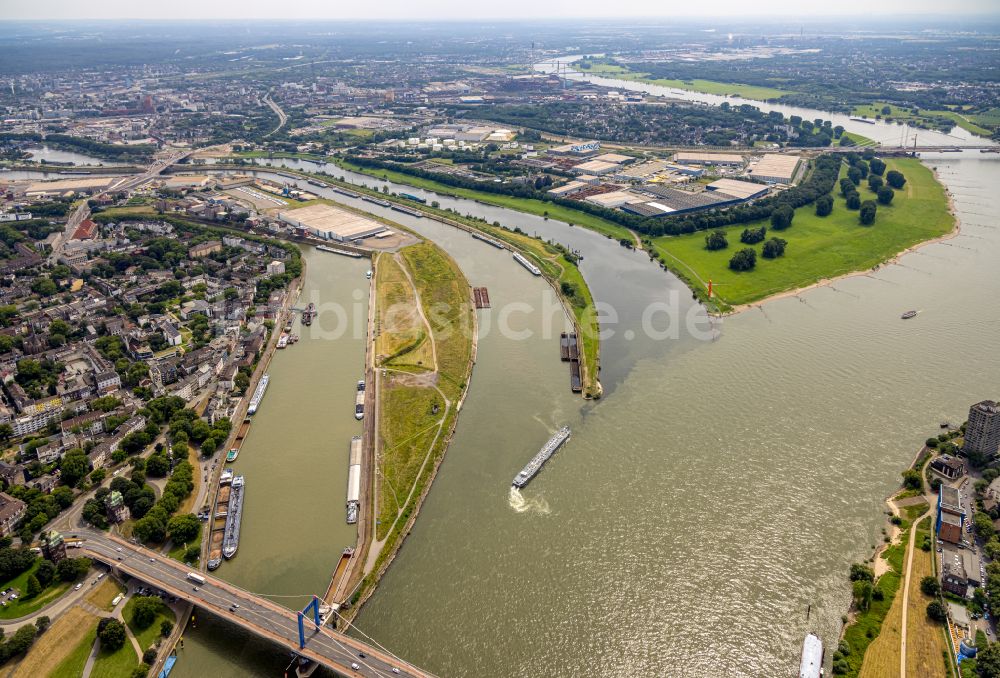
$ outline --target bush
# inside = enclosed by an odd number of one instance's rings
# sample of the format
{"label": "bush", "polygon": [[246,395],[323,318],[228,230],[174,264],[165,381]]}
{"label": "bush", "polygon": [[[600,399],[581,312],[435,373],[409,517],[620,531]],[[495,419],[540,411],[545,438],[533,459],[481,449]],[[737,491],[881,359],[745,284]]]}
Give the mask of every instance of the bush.
{"label": "bush", "polygon": [[824,195],[816,200],[816,205],[815,212],[817,216],[824,217],[832,213],[834,203],[833,198],[829,195]]}
{"label": "bush", "polygon": [[921,591],[926,595],[930,597],[936,597],[940,594],[941,588],[936,576],[929,575],[922,578],[920,584]]}
{"label": "bush", "polygon": [[173,623],[168,620],[162,620],[160,627],[160,632],[161,636],[165,637],[169,636],[172,632],[173,628]]}
{"label": "bush", "polygon": [[871,191],[876,192],[884,185],[884,180],[878,175],[873,174],[868,177],[868,186]]}
{"label": "bush", "polygon": [[906,182],[905,176],[900,172],[895,170],[891,170],[885,175],[886,182],[889,186],[897,190],[902,188]]}
{"label": "bush", "polygon": [[903,483],[904,487],[909,490],[921,490],[923,486],[922,478],[919,472],[914,469],[908,469],[902,473]]}
{"label": "bush", "polygon": [[143,653],[142,662],[147,665],[151,665],[155,663],[157,655],[157,650],[153,648],[149,648]]}
{"label": "bush", "polygon": [[881,159],[875,158],[869,162],[869,168],[871,173],[875,175],[882,175],[886,168],[886,164]]}
{"label": "bush", "polygon": [[887,186],[882,186],[877,189],[877,197],[878,203],[885,205],[889,205],[892,201],[894,197],[894,193],[893,189]]}
{"label": "bush", "polygon": [[861,206],[861,202],[860,195],[856,192],[852,192],[847,195],[846,200],[846,205],[848,209],[853,210],[858,210]]}
{"label": "bush", "polygon": [[735,271],[748,271],[753,269],[756,264],[756,252],[750,248],[744,248],[739,251],[730,259],[729,268]]}

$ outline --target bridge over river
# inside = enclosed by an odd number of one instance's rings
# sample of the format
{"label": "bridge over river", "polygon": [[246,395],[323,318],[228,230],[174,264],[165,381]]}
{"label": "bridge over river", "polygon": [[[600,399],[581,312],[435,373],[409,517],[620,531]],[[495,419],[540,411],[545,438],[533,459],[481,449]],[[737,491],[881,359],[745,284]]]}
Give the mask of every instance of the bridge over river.
{"label": "bridge over river", "polygon": [[106,564],[118,573],[126,574],[163,590],[200,608],[331,669],[348,676],[387,677],[396,675],[433,678],[430,674],[401,660],[383,649],[374,647],[324,626],[317,627],[311,620],[306,620],[304,648],[299,646],[298,613],[205,573],[196,573],[205,579],[203,584],[187,578],[192,570],[181,563],[136,545],[94,530],[77,530],[84,541],[81,549],[90,557]]}

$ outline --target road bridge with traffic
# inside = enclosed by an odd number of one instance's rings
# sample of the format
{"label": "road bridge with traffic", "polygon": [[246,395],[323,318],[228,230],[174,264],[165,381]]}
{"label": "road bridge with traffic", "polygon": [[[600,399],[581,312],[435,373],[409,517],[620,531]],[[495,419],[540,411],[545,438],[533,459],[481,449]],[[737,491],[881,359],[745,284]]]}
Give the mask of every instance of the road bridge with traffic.
{"label": "road bridge with traffic", "polygon": [[119,574],[126,574],[162,590],[306,658],[347,676],[387,677],[398,675],[419,678],[434,678],[430,674],[402,660],[385,650],[317,624],[310,618],[305,619],[305,645],[300,645],[300,614],[262,597],[204,573],[194,571],[179,562],[134,544],[91,529],[76,530],[83,541],[81,550],[94,560],[103,562]]}

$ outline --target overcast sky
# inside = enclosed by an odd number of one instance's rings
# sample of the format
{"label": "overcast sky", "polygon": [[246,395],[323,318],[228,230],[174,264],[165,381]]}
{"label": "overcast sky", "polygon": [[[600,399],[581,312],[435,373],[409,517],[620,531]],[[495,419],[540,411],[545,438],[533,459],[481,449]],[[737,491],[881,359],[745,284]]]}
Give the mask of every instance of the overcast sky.
{"label": "overcast sky", "polygon": [[295,0],[289,3],[273,0],[171,0],[164,2],[135,0],[0,0],[0,19],[256,19],[421,19],[430,20],[619,17],[725,16],[804,15],[850,15],[895,14],[910,17],[916,14],[993,13],[1000,11],[996,0],[901,0],[836,0],[832,2],[804,2],[800,0],[713,0],[709,2],[693,2],[689,0],[549,0],[505,0],[501,2],[481,2],[465,0],[382,0],[368,4],[357,0]]}

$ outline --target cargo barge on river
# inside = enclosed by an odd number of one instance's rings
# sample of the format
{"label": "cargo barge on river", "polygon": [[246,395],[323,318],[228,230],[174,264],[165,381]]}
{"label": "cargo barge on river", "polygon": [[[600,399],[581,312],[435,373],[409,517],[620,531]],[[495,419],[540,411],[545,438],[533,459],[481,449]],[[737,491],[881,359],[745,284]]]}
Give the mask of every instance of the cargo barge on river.
{"label": "cargo barge on river", "polygon": [[255,414],[266,391],[269,381],[269,374],[264,374],[261,378],[253,395],[249,403],[247,413],[251,415]]}
{"label": "cargo barge on river", "polygon": [[513,258],[526,269],[534,275],[539,277],[541,274],[541,270],[520,253],[515,251]]}
{"label": "cargo barge on river", "polygon": [[242,509],[245,492],[245,477],[240,475],[234,477],[232,481],[228,511],[226,518],[222,548],[222,554],[227,560],[232,558],[236,553],[239,545]]}
{"label": "cargo barge on river", "polygon": [[555,452],[569,439],[571,432],[568,426],[564,426],[551,437],[540,450],[517,475],[512,482],[512,486],[519,489],[527,485],[534,476],[540,471],[542,467]]}
{"label": "cargo barge on river", "polygon": [[348,524],[357,524],[360,501],[360,480],[361,472],[362,440],[361,436],[354,436],[351,441],[349,452],[349,467],[346,508]]}

